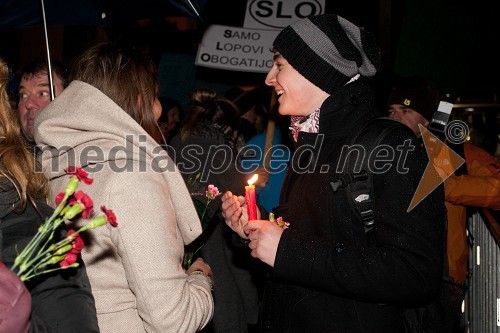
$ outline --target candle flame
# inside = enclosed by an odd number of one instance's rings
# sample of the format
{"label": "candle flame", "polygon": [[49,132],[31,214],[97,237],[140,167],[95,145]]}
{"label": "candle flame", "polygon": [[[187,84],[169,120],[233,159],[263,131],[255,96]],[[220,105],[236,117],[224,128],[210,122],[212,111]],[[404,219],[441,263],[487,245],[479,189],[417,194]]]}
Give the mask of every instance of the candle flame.
{"label": "candle flame", "polygon": [[248,185],[253,185],[258,179],[258,174],[254,174],[247,182],[248,182]]}

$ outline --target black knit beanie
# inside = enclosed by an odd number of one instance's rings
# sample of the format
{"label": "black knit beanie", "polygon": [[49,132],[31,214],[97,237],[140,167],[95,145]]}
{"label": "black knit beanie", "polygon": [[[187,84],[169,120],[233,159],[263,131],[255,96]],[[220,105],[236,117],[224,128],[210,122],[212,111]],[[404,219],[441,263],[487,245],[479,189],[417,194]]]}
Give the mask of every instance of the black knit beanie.
{"label": "black knit beanie", "polygon": [[393,89],[390,94],[387,103],[388,107],[393,104],[398,104],[403,105],[421,114],[425,118],[430,121],[434,113],[437,109],[439,101],[439,97],[436,91],[427,86],[420,86],[414,85],[412,86],[404,86]]}
{"label": "black knit beanie", "polygon": [[295,22],[282,30],[275,39],[273,46],[298,72],[311,82],[326,92],[331,93],[344,85],[357,74],[367,77],[375,75],[380,65],[380,51],[372,34],[341,17],[333,14],[326,14],[305,18]]}

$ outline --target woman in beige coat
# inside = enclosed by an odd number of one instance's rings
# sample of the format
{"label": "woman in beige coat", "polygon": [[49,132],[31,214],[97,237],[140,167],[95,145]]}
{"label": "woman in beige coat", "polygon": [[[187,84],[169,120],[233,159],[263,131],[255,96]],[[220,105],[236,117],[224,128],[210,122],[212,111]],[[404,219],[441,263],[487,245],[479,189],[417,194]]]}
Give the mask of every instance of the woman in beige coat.
{"label": "woman in beige coat", "polygon": [[53,193],[62,190],[65,184],[64,169],[70,165],[80,166],[90,173],[95,183],[83,188],[94,200],[94,207],[107,206],[115,212],[119,224],[118,228],[99,228],[88,234],[87,244],[82,254],[88,273],[96,303],[100,332],[162,332],[194,332],[202,329],[213,316],[212,280],[210,267],[199,259],[186,271],[182,268],[183,246],[194,240],[201,232],[200,222],[182,178],[172,161],[159,144],[161,135],[155,123],[155,117],[161,113],[161,107],[156,97],[156,72],[152,63],[135,50],[115,44],[99,44],[77,58],[73,72],[73,81],[65,91],[36,117],[35,139],[39,147],[44,171],[49,178]]}

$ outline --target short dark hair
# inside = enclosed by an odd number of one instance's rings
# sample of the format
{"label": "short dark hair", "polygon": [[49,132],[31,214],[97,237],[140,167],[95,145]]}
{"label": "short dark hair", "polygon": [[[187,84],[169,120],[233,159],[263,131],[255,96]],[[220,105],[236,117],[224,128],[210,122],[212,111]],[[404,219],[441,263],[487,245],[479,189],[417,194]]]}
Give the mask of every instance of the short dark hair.
{"label": "short dark hair", "polygon": [[[26,76],[30,77],[31,76],[38,75],[39,73],[46,72],[48,73],[48,62],[44,59],[35,59],[24,66],[18,73],[19,81]],[[55,72],[62,82],[63,87],[66,88],[69,83],[68,80],[69,75],[67,66],[62,63],[58,61],[52,60],[51,65],[52,71]]]}

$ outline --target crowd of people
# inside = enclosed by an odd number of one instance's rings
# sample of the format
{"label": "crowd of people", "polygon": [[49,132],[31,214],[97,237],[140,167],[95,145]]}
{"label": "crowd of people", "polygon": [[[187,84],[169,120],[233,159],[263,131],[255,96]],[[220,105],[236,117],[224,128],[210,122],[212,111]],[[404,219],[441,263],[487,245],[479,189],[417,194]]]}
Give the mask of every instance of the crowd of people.
{"label": "crowd of people", "polygon": [[[395,86],[387,98],[387,110],[377,110],[369,79],[378,73],[382,60],[373,33],[333,13],[299,19],[279,32],[272,46],[273,65],[262,85],[250,91],[233,89],[222,96],[208,86],[192,91],[185,111],[180,101],[160,95],[156,65],[149,57],[124,42],[107,42],[92,46],[76,58],[69,69],[54,61],[52,68],[54,101],[51,97],[48,63],[39,59],[19,70],[16,102],[9,97],[6,86],[11,78],[6,62],[0,61],[0,264],[0,332],[185,332],[232,333],[297,332],[459,332],[461,307],[468,285],[467,218],[472,206],[491,221],[500,207],[500,164],[497,158],[469,143],[453,147],[467,162],[409,210],[429,160],[420,133],[429,125],[439,102],[439,92],[422,82]],[[58,271],[23,283],[10,269],[19,252],[56,207],[56,194],[63,190],[69,166],[85,169],[96,183],[86,189],[97,207],[111,207],[120,221],[120,228],[102,227],[87,235],[78,267]],[[245,186],[252,173],[257,173],[257,219],[249,219]],[[194,249],[195,257],[185,266],[185,253]],[[59,228],[57,238],[66,236],[66,227]],[[78,220],[67,223],[79,228],[83,222]],[[280,124],[287,119],[289,134]],[[209,185],[221,192],[212,195]],[[200,217],[199,203],[206,203]]]}

